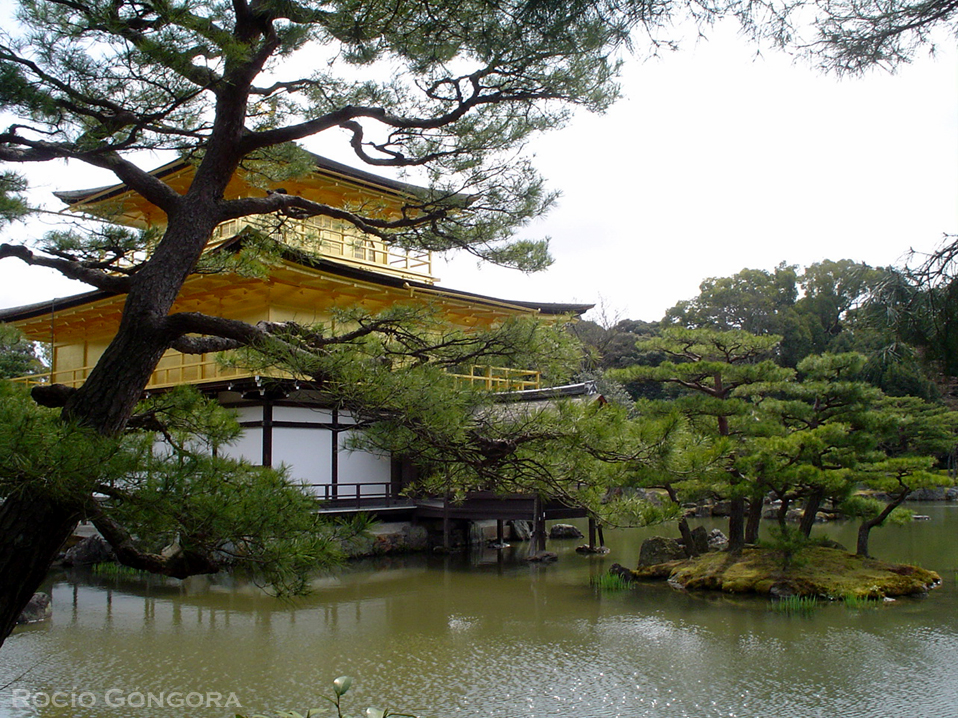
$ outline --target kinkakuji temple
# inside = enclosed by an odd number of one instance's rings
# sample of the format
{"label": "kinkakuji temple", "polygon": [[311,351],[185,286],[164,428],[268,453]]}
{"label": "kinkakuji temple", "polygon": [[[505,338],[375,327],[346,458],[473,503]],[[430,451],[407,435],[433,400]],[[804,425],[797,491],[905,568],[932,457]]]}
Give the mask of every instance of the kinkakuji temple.
{"label": "kinkakuji temple", "polygon": [[[187,279],[172,312],[198,312],[246,322],[295,322],[304,326],[331,322],[334,309],[358,307],[373,314],[398,304],[429,304],[454,329],[489,328],[512,317],[532,314],[558,321],[581,315],[592,305],[514,301],[440,286],[434,273],[431,252],[398,249],[344,221],[327,217],[295,218],[250,217],[226,222],[216,228],[207,252],[235,251],[252,230],[271,238],[280,246],[279,259],[271,263],[267,278],[258,278],[222,272],[196,273]],[[244,435],[228,452],[262,466],[286,465],[292,477],[307,484],[330,508],[407,511],[412,507],[399,497],[407,467],[401,459],[344,449],[356,422],[346,411],[325,405],[320,395],[309,388],[223,364],[214,354],[190,355],[168,350],[154,371],[145,391],[160,391],[184,384],[193,386],[237,412]],[[117,331],[125,295],[96,290],[0,311],[0,320],[19,328],[27,338],[50,346],[50,371],[24,379],[74,387],[81,385]],[[237,175],[227,190],[228,199],[279,190],[335,207],[373,209],[381,213],[396,212],[419,188],[315,156],[315,167],[309,175],[274,188],[256,187]],[[163,227],[164,215],[156,207],[122,185],[55,193],[72,212],[101,217],[132,228]],[[478,382],[495,393],[514,393],[531,401],[589,393],[588,386],[543,387],[535,367],[521,370],[476,365],[462,375],[465,381]],[[458,518],[530,518],[531,497],[507,508],[495,497],[475,497],[470,507],[458,507]],[[153,174],[178,191],[186,191],[194,167],[178,160],[155,170]],[[551,518],[581,513],[555,506]]]}

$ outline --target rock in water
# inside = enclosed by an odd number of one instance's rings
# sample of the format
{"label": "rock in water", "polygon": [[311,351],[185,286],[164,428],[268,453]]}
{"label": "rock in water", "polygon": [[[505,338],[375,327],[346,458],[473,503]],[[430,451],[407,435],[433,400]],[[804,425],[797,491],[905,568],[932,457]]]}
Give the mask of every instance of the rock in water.
{"label": "rock in water", "polygon": [[597,546],[581,545],[575,549],[578,554],[589,554],[602,555],[610,553],[610,548],[603,546]]}
{"label": "rock in water", "polygon": [[650,566],[685,559],[686,555],[685,550],[677,540],[660,536],[647,539],[641,544],[639,566]]}
{"label": "rock in water", "polygon": [[91,565],[115,560],[113,549],[101,536],[89,536],[78,543],[64,554],[62,562],[64,566],[76,566]]}
{"label": "rock in water", "polygon": [[556,524],[551,527],[549,535],[549,539],[574,539],[583,538],[582,532],[575,526],[568,524]]}
{"label": "rock in water", "polygon": [[17,619],[17,624],[29,624],[36,623],[48,620],[52,617],[52,605],[51,598],[48,594],[41,592],[37,592],[30,600]]}

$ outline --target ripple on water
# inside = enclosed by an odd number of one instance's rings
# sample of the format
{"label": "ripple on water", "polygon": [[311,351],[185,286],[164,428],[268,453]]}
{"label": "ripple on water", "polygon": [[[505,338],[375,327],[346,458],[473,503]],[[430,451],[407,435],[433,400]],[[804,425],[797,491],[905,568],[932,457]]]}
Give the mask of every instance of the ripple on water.
{"label": "ripple on water", "polygon": [[[120,688],[238,691],[245,713],[320,707],[334,676],[348,673],[358,679],[347,697],[350,714],[374,704],[426,715],[472,718],[787,718],[950,718],[958,715],[958,585],[953,581],[924,601],[907,601],[876,610],[853,612],[828,605],[807,619],[768,612],[766,602],[697,598],[657,588],[604,596],[587,587],[596,564],[573,554],[536,571],[518,563],[498,573],[483,569],[434,570],[413,562],[400,570],[354,571],[324,583],[313,597],[290,606],[249,592],[193,591],[154,593],[144,589],[62,584],[54,589],[55,621],[49,626],[16,633],[4,647],[0,664],[0,686],[26,672],[16,686],[44,691],[77,685],[94,692]],[[0,694],[0,718],[116,718],[117,710],[10,711],[9,691]],[[225,718],[236,710],[193,711],[188,718]],[[128,718],[173,718],[172,712],[143,709]],[[958,510],[948,542],[915,541],[914,546],[953,546]],[[939,558],[918,558],[923,565],[937,566]]]}

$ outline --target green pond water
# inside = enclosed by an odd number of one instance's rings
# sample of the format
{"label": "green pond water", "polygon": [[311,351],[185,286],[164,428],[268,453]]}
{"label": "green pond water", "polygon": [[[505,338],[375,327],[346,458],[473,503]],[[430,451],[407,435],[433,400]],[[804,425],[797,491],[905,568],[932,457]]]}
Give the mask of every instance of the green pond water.
{"label": "green pond water", "polygon": [[[60,574],[51,584],[55,616],[49,624],[18,630],[0,650],[0,717],[194,716],[198,718],[317,708],[333,716],[322,700],[336,675],[351,674],[357,681],[346,696],[347,712],[360,716],[369,704],[435,717],[572,718],[851,717],[957,718],[958,707],[958,505],[914,506],[932,520],[873,531],[873,554],[889,560],[915,563],[940,572],[943,585],[926,596],[855,610],[833,603],[804,618],[773,612],[765,600],[682,594],[663,585],[646,585],[630,591],[599,592],[589,587],[590,577],[605,572],[613,562],[635,565],[640,539],[656,531],[609,531],[605,537],[613,552],[604,558],[574,554],[575,542],[549,542],[561,559],[550,566],[525,564],[526,545],[464,557],[415,556],[357,563],[317,579],[311,596],[286,604],[227,578],[167,581]],[[848,546],[854,546],[854,526],[832,525],[819,529]]]}

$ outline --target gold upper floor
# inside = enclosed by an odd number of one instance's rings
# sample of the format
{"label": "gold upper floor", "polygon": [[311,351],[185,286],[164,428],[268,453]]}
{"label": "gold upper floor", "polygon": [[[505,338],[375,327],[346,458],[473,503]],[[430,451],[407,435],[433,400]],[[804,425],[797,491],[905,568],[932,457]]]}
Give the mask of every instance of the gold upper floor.
{"label": "gold upper floor", "polygon": [[[467,331],[491,327],[513,316],[535,314],[536,310],[495,299],[447,291],[397,275],[388,279],[380,272],[361,271],[366,267],[350,268],[340,262],[310,267],[288,259],[273,266],[267,279],[223,273],[190,276],[171,312],[195,312],[248,322],[293,322],[306,326],[322,324],[335,331],[337,310],[359,307],[372,315],[398,305],[428,306],[440,314],[445,325]],[[113,338],[120,321],[125,297],[96,292],[68,300],[54,300],[24,317],[12,321],[29,339],[50,345],[51,370],[23,380],[80,386],[85,380]],[[169,349],[161,359],[146,388],[152,391],[182,384],[204,384],[252,377],[252,371],[224,366],[215,354],[187,355]],[[462,372],[464,379],[499,391],[539,388],[539,372],[490,367],[470,367]]]}
{"label": "gold upper floor", "polygon": [[[338,308],[360,307],[371,315],[401,303],[433,306],[450,326],[464,330],[494,326],[510,317],[545,312],[557,317],[581,313],[588,306],[518,303],[436,287],[430,251],[407,251],[365,234],[347,222],[327,217],[300,219],[267,215],[232,220],[217,227],[208,247],[211,251],[251,227],[293,251],[272,267],[268,279],[242,277],[230,274],[197,274],[188,278],[171,312],[197,312],[249,322],[294,322],[305,325],[328,323]],[[52,370],[28,379],[78,386],[84,381],[112,339],[120,322],[124,297],[99,291],[78,297],[51,301],[47,307],[16,313],[11,320],[29,338],[51,346]],[[303,178],[287,181],[278,191],[299,195],[333,207],[351,208],[369,216],[398,217],[422,189],[385,179],[318,157],[315,170]],[[162,227],[166,218],[158,208],[122,185],[57,194],[74,211],[93,214],[130,227]],[[250,377],[251,372],[223,366],[214,355],[184,355],[171,350],[163,356],[146,389],[160,389],[181,384],[201,384]],[[464,379],[499,391],[539,388],[538,372],[489,367],[470,367],[462,375]],[[193,177],[193,167],[179,160],[153,171],[156,176],[178,192],[186,192]],[[269,190],[251,185],[239,173],[227,187],[226,198],[261,195]]]}
{"label": "gold upper floor", "polygon": [[252,228],[283,245],[316,257],[324,257],[353,266],[391,276],[432,284],[437,281],[432,271],[432,253],[428,251],[414,251],[397,248],[375,237],[365,234],[346,222],[327,217],[316,217],[305,219],[278,218],[273,216],[251,216],[222,223],[215,230],[211,240],[211,248],[231,239],[247,228]]}

